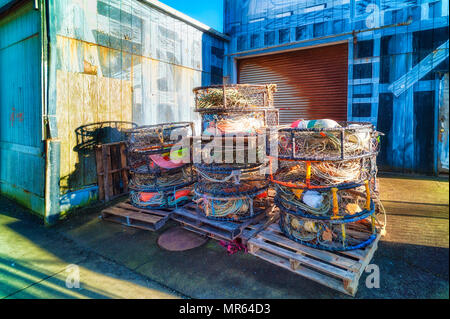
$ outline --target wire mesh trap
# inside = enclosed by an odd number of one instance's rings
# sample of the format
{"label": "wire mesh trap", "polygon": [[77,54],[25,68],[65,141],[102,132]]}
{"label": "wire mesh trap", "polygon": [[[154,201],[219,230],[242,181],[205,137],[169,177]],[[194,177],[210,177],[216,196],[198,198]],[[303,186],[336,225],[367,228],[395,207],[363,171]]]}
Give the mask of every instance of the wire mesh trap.
{"label": "wire mesh trap", "polygon": [[77,142],[74,150],[77,152],[89,152],[94,150],[99,145],[100,145],[125,141],[127,137],[126,132],[131,129],[136,128],[138,125],[132,122],[120,121],[105,121],[85,125],[78,127],[75,131]]}
{"label": "wire mesh trap", "polygon": [[130,201],[132,205],[141,208],[166,209],[171,209],[179,207],[184,205],[191,201],[193,197],[192,187],[185,187],[187,188],[176,189],[164,191],[153,192],[149,191],[136,191],[134,190],[130,192]]}
{"label": "wire mesh trap", "polygon": [[194,127],[192,122],[174,122],[170,123],[166,123],[154,125],[141,126],[127,131],[127,145],[128,151],[141,152],[148,154],[155,153],[155,154],[169,151],[171,147],[180,142],[184,139],[194,135]]}
{"label": "wire mesh trap", "polygon": [[375,131],[372,124],[363,123],[341,122],[338,127],[332,128],[279,128],[277,136],[271,136],[268,145],[268,150],[272,143],[278,143],[278,158],[281,159],[318,161],[324,161],[353,159],[377,154],[378,150],[378,137],[380,133]]}
{"label": "wire mesh trap", "polygon": [[193,139],[193,159],[194,163],[198,163],[204,165],[212,165],[216,164],[220,167],[244,167],[267,162],[265,147],[266,139],[255,136],[202,136]]}
{"label": "wire mesh trap", "polygon": [[268,187],[266,187],[251,190],[253,191],[243,190],[239,193],[217,192],[209,192],[203,187],[196,183],[195,190],[195,199],[194,199],[204,216],[210,219],[221,221],[240,221],[252,218],[264,213],[269,204],[267,196]]}
{"label": "wire mesh trap", "polygon": [[365,181],[371,181],[371,185],[375,183],[377,173],[376,156],[372,155],[349,160],[329,161],[312,161],[290,160],[279,160],[278,164],[278,168],[276,172],[272,172],[272,165],[270,165],[271,181],[275,184],[297,189],[329,189],[333,187],[342,188],[353,187],[363,185]]}
{"label": "wire mesh trap", "polygon": [[383,226],[378,220],[375,207],[368,184],[364,187],[339,190],[334,188],[330,191],[320,192],[308,190],[300,193],[293,193],[282,187],[278,186],[275,202],[280,209],[280,228],[289,238],[311,247],[334,251],[360,249],[368,245],[376,238],[379,228]]}
{"label": "wire mesh trap", "polygon": [[220,112],[231,109],[254,108],[258,108],[262,109],[273,108],[273,93],[276,92],[276,85],[274,84],[261,85],[239,84],[235,84],[233,85],[220,85],[194,88],[195,99],[196,107],[195,111],[200,112],[206,111],[211,112]]}
{"label": "wire mesh trap", "polygon": [[202,113],[202,134],[205,135],[225,136],[240,135],[254,135],[263,133],[262,128],[275,127],[279,124],[279,111],[276,109],[261,110],[247,109],[239,109],[239,111],[229,111],[218,113]]}
{"label": "wire mesh trap", "polygon": [[[378,138],[379,134],[371,124],[344,122],[338,123],[327,119],[308,121],[299,120],[292,125],[297,128],[280,128],[275,136],[270,136],[267,149],[273,148],[275,142],[278,149],[277,157],[270,157],[270,179],[276,189],[275,204],[281,209],[280,228],[287,237],[308,246],[326,250],[336,251],[351,250],[365,247],[376,239],[379,229],[386,225],[378,221],[377,216],[382,210],[377,196],[377,171],[376,158],[378,150]],[[278,161],[277,172],[272,170],[274,161]]]}
{"label": "wire mesh trap", "polygon": [[219,196],[228,196],[251,195],[260,191],[268,188],[269,182],[265,175],[265,165],[254,165],[239,169],[231,166],[203,165],[196,165],[194,166],[197,173],[198,179],[197,187],[201,192],[213,194]]}
{"label": "wire mesh trap", "polygon": [[147,173],[147,166],[143,166],[130,170],[131,177],[131,181],[129,185],[130,189],[138,191],[166,191],[174,188],[177,189],[191,185],[197,180],[195,172],[190,164],[186,164],[182,167],[170,170],[164,170],[157,173]]}
{"label": "wire mesh trap", "polygon": [[178,142],[193,135],[193,122],[180,122],[138,127],[127,132],[128,136],[127,145],[127,160],[130,171],[131,178],[129,186],[131,190],[131,203],[136,207],[167,208],[172,208],[186,203],[192,199],[191,188],[189,188],[196,180],[196,174],[190,162],[192,151],[191,144],[175,146]]}
{"label": "wire mesh trap", "polygon": [[209,219],[237,221],[254,217],[262,213],[267,206],[268,190],[269,184],[263,170],[264,165],[254,165],[245,168],[237,169],[233,166],[201,165],[194,165],[198,175],[198,181],[195,186],[196,201],[204,215]]}
{"label": "wire mesh trap", "polygon": [[374,224],[372,216],[370,216],[345,223],[333,223],[329,221],[322,221],[305,219],[281,210],[280,211],[280,220],[279,224],[282,231],[288,238],[307,246],[324,250],[333,251],[344,251],[360,249],[369,245],[377,238],[377,230]]}

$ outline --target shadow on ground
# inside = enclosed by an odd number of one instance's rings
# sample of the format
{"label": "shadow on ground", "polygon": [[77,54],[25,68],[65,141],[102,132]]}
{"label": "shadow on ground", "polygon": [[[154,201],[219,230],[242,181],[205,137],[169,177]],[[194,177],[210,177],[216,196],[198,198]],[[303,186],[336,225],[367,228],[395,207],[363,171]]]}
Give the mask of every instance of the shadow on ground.
{"label": "shadow on ground", "polygon": [[[5,198],[0,197],[0,298],[28,299],[39,298],[94,298],[98,299],[111,298],[179,298],[181,295],[146,278],[90,250],[83,248],[68,238],[63,236],[54,229],[45,227],[40,220],[32,216],[25,210]],[[76,285],[76,276],[79,272],[79,289]]]}
{"label": "shadow on ground", "polygon": [[[157,246],[157,238],[164,230],[177,224],[170,222],[158,232],[149,232],[99,220],[100,207],[84,210],[51,229],[43,227],[9,201],[0,197],[1,212],[13,221],[2,226],[27,242],[38,246],[67,263],[85,263],[87,268],[104,275],[111,266],[121,269],[114,276],[119,280],[137,282],[139,286],[147,287],[146,280],[161,291],[169,291],[181,296],[197,298],[352,298],[243,252],[229,256],[225,249],[212,239],[204,246],[185,252],[168,252]],[[365,282],[368,274],[363,272],[356,298],[449,298],[448,207],[448,183],[425,180],[400,179],[395,177],[381,179],[381,186],[388,215],[388,235],[381,241],[371,263],[378,265],[380,272],[380,288],[367,288]],[[93,298],[110,297],[110,288],[103,291],[93,290]],[[2,266],[13,262],[0,249]],[[37,270],[34,266],[29,273]],[[131,296],[123,293],[119,296]]]}
{"label": "shadow on ground", "polygon": [[[210,240],[207,245],[185,252],[169,252],[158,247],[157,238],[166,228],[175,226],[175,223],[170,223],[156,233],[132,229],[97,219],[97,211],[85,215],[81,215],[66,224],[58,226],[58,231],[86,247],[115,261],[120,264],[186,295],[195,298],[351,298],[257,258],[249,254],[241,253],[230,256],[216,241]],[[370,289],[365,286],[366,274],[362,275],[356,298],[449,298],[448,277],[448,248],[444,248],[388,242],[381,241],[372,262],[380,268],[380,289]]]}

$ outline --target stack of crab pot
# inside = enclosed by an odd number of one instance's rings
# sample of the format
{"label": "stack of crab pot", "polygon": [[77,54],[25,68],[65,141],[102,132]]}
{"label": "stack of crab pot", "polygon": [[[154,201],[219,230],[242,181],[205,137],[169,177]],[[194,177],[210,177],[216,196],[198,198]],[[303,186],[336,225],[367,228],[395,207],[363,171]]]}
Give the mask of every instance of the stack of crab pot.
{"label": "stack of crab pot", "polygon": [[184,143],[183,140],[193,135],[193,122],[179,122],[137,127],[127,131],[127,159],[131,177],[130,186],[130,200],[133,205],[140,208],[163,209],[169,209],[176,208],[189,202],[192,198],[192,185],[197,179],[190,160],[192,150],[189,144]]}
{"label": "stack of crab pot", "polygon": [[290,128],[279,128],[278,135],[270,141],[278,144],[278,155],[271,158],[271,170],[270,179],[276,188],[275,204],[280,208],[280,228],[287,237],[307,246],[332,251],[352,250],[366,247],[375,240],[382,224],[378,217],[376,177],[377,172],[376,159],[378,148],[378,133],[370,123],[340,123],[330,120],[295,121]]}
{"label": "stack of crab pot", "polygon": [[252,218],[264,212],[268,205],[268,182],[265,169],[268,161],[265,154],[265,135],[267,128],[278,126],[278,110],[273,107],[273,94],[276,90],[276,85],[226,85],[194,88],[196,107],[195,111],[200,113],[202,118],[202,136],[194,140],[194,165],[198,178],[195,188],[196,201],[202,214],[210,219],[225,221],[239,221]]}

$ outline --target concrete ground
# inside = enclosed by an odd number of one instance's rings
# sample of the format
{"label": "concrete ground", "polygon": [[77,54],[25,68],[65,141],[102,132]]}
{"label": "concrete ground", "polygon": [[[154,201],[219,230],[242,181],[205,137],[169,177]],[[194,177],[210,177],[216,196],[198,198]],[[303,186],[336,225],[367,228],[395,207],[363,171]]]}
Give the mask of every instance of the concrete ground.
{"label": "concrete ground", "polygon": [[[223,298],[351,298],[248,254],[240,253],[231,256],[215,241],[211,240],[204,246],[185,252],[169,252],[158,247],[157,238],[165,230],[176,225],[172,221],[157,232],[139,230],[104,221],[98,218],[100,211],[98,207],[80,211],[55,227],[46,228],[26,211],[4,198],[0,198],[0,298]],[[367,274],[362,275],[356,298],[449,298],[449,182],[443,179],[386,175],[379,179],[382,200],[388,213],[387,235],[382,239],[371,263],[380,268],[380,288],[367,289],[365,282]],[[80,288],[67,288],[66,282],[75,269],[72,265],[77,265],[80,276]]]}

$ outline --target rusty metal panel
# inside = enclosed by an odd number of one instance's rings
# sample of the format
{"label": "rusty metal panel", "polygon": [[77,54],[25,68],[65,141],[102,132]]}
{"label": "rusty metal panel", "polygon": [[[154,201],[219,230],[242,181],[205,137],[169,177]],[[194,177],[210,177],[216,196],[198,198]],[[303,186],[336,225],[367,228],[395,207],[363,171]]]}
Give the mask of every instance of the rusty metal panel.
{"label": "rusty metal panel", "polygon": [[263,56],[238,60],[238,83],[251,83],[255,84],[270,83],[277,83],[277,91],[274,96],[276,106],[280,111],[280,124],[288,124],[300,118],[311,119],[329,118],[336,120],[347,120],[347,97],[348,55],[347,44],[336,45]]}

